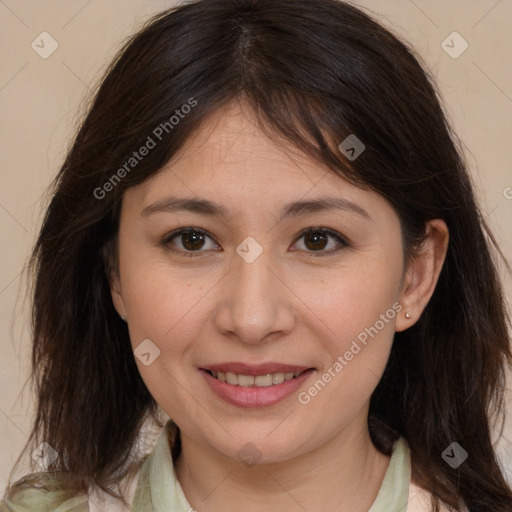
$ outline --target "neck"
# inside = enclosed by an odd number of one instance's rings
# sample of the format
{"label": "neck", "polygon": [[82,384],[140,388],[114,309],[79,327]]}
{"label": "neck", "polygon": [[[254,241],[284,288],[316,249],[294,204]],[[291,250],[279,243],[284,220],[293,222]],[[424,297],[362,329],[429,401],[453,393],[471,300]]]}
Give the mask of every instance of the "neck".
{"label": "neck", "polygon": [[353,425],[338,433],[322,445],[287,460],[246,467],[238,461],[222,455],[210,447],[198,443],[182,433],[182,450],[175,464],[176,474],[189,503],[199,512],[215,512],[223,510],[243,510],[247,512],[294,510],[305,510],[312,512],[331,510],[342,512],[366,512],[372,505],[381,486],[390,459],[376,450],[371,441],[365,420],[364,428],[360,425]]}

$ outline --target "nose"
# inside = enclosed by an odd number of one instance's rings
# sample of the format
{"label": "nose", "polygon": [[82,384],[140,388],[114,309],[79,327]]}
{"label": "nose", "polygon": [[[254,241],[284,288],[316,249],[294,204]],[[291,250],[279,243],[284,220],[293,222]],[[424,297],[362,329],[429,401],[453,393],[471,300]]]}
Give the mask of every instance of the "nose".
{"label": "nose", "polygon": [[223,289],[216,312],[215,319],[216,327],[225,335],[235,336],[241,341],[248,344],[260,344],[292,331],[296,321],[296,312],[294,306],[294,294],[285,283],[284,277],[276,270],[277,266],[273,265],[268,254],[264,251],[252,264],[245,261],[235,254],[233,264],[222,285]]}

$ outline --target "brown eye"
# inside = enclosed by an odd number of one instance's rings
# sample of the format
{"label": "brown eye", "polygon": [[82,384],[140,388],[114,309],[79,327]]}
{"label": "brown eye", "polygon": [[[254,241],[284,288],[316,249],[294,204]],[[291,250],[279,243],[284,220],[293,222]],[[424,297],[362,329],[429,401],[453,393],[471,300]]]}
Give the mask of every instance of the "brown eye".
{"label": "brown eye", "polygon": [[345,239],[337,232],[326,228],[317,228],[313,229],[310,229],[302,233],[302,235],[297,239],[297,243],[303,239],[302,243],[303,247],[299,247],[300,250],[306,252],[317,252],[321,255],[336,252],[342,248],[349,245]]}
{"label": "brown eye", "polygon": [[325,233],[316,231],[317,232],[311,232],[305,235],[304,239],[306,247],[311,250],[324,250],[328,242],[328,237]]}
{"label": "brown eye", "polygon": [[204,244],[204,240],[205,236],[203,233],[196,232],[192,232],[182,233],[181,235],[181,239],[183,247],[187,250],[197,250],[202,248]]}
{"label": "brown eye", "polygon": [[171,246],[172,249],[177,252],[187,253],[196,252],[204,252],[207,250],[217,249],[218,247],[213,241],[210,236],[201,230],[192,228],[186,228],[173,232],[162,241],[165,246]]}

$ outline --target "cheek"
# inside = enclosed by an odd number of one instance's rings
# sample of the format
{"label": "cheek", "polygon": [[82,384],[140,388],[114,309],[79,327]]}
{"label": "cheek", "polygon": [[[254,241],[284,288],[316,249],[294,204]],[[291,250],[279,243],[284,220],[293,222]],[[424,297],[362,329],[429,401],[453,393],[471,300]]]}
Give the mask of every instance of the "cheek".
{"label": "cheek", "polygon": [[396,319],[402,307],[398,302],[402,267],[398,264],[382,259],[365,264],[347,266],[329,279],[317,281],[315,287],[305,286],[299,291],[307,307],[302,310],[312,324],[317,343],[322,345],[325,356],[317,378],[302,396],[302,403],[315,400],[318,408],[323,408],[322,404],[330,404],[347,418],[351,417],[366,404],[379,381],[387,363],[392,344]]}
{"label": "cheek", "polygon": [[342,349],[360,334],[363,341],[365,332],[369,329],[373,332],[375,326],[385,339],[393,336],[397,308],[401,308],[397,301],[400,295],[401,266],[389,259],[358,258],[358,260],[339,268],[335,272],[313,275],[305,279],[295,279],[294,288],[304,304],[303,313],[315,320],[319,329],[330,341],[330,345],[338,351]]}
{"label": "cheek", "polygon": [[[208,289],[207,285],[192,282],[180,276],[178,272],[170,273],[167,266],[153,262],[153,264],[125,269],[130,277],[127,281],[125,297],[128,307],[130,340],[134,351],[139,372],[149,391],[159,405],[170,415],[179,417],[180,411],[190,408],[190,380],[194,372],[193,361],[197,358],[194,352],[196,348],[192,340],[200,339],[202,327],[205,323],[204,296]],[[150,365],[146,365],[143,358],[138,358],[137,353],[151,353]],[[142,348],[144,342],[148,347],[142,352]],[[153,353],[159,354],[153,358]]]}
{"label": "cheek", "polygon": [[168,344],[168,339],[173,341],[172,347],[180,348],[180,340],[189,339],[191,334],[199,324],[196,316],[201,313],[201,303],[208,291],[215,284],[214,276],[205,272],[203,277],[198,278],[194,273],[186,269],[173,268],[165,258],[146,258],[141,257],[127,262],[124,269],[126,279],[123,285],[123,293],[130,320],[129,324],[134,334],[132,341],[133,345],[141,338],[152,337],[164,346]]}

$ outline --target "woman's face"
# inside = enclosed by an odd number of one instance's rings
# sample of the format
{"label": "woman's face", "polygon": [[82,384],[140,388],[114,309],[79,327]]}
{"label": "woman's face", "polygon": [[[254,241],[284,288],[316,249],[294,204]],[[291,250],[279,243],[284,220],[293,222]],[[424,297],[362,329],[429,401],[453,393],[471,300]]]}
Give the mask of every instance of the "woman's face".
{"label": "woman's face", "polygon": [[[234,459],[246,455],[269,462],[286,460],[320,446],[339,435],[357,436],[365,431],[369,399],[385,368],[402,305],[403,250],[399,220],[389,203],[377,193],[360,189],[306,157],[270,141],[257,127],[251,114],[234,103],[211,118],[184,147],[178,157],[145,182],[126,191],[122,207],[119,238],[119,279],[113,278],[113,297],[118,312],[126,317],[139,371],[154,399],[191,440]],[[205,371],[213,369],[229,375],[213,377]],[[288,381],[290,372],[306,372]]]}

